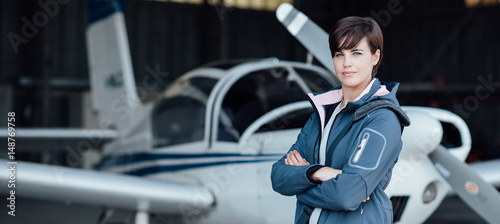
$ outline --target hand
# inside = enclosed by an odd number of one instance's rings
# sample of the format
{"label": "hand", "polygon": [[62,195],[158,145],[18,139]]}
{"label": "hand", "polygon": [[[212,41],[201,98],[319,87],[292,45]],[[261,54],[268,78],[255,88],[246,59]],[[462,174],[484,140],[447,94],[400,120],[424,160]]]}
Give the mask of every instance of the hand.
{"label": "hand", "polygon": [[[330,167],[324,167],[322,168],[321,168],[312,174],[311,176],[314,180],[321,181],[323,182],[336,177],[337,175],[342,173],[342,170],[335,169]],[[368,201],[369,199],[370,201],[370,197],[367,197],[363,202],[363,203]]]}
{"label": "hand", "polygon": [[303,158],[297,150],[294,150],[287,154],[285,161],[285,164],[289,165],[298,166],[306,165],[310,165],[310,163]]}
{"label": "hand", "polygon": [[322,182],[335,178],[337,175],[342,173],[342,170],[335,169],[330,167],[323,167],[311,174],[312,179],[319,181],[323,181]]}
{"label": "hand", "polygon": [[369,196],[368,198],[363,201],[363,203],[371,199],[370,198]]}

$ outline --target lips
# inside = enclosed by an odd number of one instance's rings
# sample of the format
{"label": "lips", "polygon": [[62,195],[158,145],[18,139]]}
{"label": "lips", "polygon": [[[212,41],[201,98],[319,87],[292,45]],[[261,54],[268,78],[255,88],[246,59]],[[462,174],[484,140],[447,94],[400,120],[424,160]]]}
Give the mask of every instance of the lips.
{"label": "lips", "polygon": [[355,74],[357,72],[351,71],[346,71],[341,73],[343,74],[341,75],[347,76],[351,76]]}

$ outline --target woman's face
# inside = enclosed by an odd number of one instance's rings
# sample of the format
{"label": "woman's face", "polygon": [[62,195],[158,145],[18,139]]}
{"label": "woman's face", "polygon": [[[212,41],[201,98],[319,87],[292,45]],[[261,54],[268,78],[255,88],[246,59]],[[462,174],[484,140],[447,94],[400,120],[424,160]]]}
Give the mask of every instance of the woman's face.
{"label": "woman's face", "polygon": [[339,80],[341,81],[343,88],[346,87],[356,89],[360,88],[364,89],[368,85],[372,78],[372,69],[378,62],[380,54],[380,50],[377,50],[375,54],[371,53],[369,46],[365,38],[363,38],[358,45],[352,49],[345,49],[340,52],[335,52],[333,59],[336,74]]}

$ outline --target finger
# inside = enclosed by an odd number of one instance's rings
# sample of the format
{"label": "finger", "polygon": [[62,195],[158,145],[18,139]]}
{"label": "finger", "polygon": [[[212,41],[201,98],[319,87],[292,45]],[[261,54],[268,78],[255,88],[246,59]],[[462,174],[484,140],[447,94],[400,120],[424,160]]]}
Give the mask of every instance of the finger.
{"label": "finger", "polygon": [[291,151],[289,154],[289,160],[296,160],[296,151],[294,150],[295,151]]}
{"label": "finger", "polygon": [[301,154],[297,152],[296,154],[295,154],[299,162],[300,160],[301,164],[302,165],[310,165],[310,163],[304,158],[300,155]]}
{"label": "finger", "polygon": [[297,153],[294,153],[294,154],[290,156],[290,158],[292,161],[294,165],[300,165],[302,160],[302,159],[299,154],[298,156]]}
{"label": "finger", "polygon": [[289,165],[286,158],[285,160],[284,160],[284,161],[286,165]]}
{"label": "finger", "polygon": [[302,161],[303,159],[303,158],[299,152],[298,151],[294,151],[293,155],[291,156],[296,157],[294,158],[298,161]]}
{"label": "finger", "polygon": [[296,150],[294,152],[295,157],[299,158],[297,159],[302,159],[302,157],[300,153]]}
{"label": "finger", "polygon": [[296,155],[297,158],[300,162],[300,160],[304,162],[306,165],[308,163],[306,159],[305,158],[301,156],[301,154],[297,152]]}
{"label": "finger", "polygon": [[293,160],[293,156],[288,155],[287,158],[288,165],[294,165],[295,164]]}
{"label": "finger", "polygon": [[304,159],[303,160],[303,164],[308,165],[310,165],[308,161]]}

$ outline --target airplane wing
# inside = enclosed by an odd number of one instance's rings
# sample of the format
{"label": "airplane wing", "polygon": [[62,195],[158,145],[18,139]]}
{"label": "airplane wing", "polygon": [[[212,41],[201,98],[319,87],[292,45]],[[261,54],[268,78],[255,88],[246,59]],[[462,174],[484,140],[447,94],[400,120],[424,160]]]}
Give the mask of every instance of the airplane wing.
{"label": "airplane wing", "polygon": [[[42,148],[51,153],[62,151],[65,152],[73,150],[77,150],[100,149],[103,144],[104,143],[117,137],[117,132],[114,130],[92,129],[64,129],[42,128],[17,128],[13,138],[16,140],[16,151],[20,152],[27,151],[38,151]],[[0,132],[0,141],[3,145],[7,145],[7,138],[10,137],[7,132]]]}
{"label": "airplane wing", "polygon": [[5,195],[11,195],[11,190],[15,191],[14,197],[24,197],[55,201],[67,202],[109,208],[125,209],[144,212],[174,215],[182,215],[187,211],[196,211],[200,213],[210,210],[214,205],[215,199],[212,193],[203,187],[199,186],[162,181],[118,174],[41,164],[20,161],[16,162],[0,159],[0,164],[7,164],[7,172],[0,172],[0,192]]}

